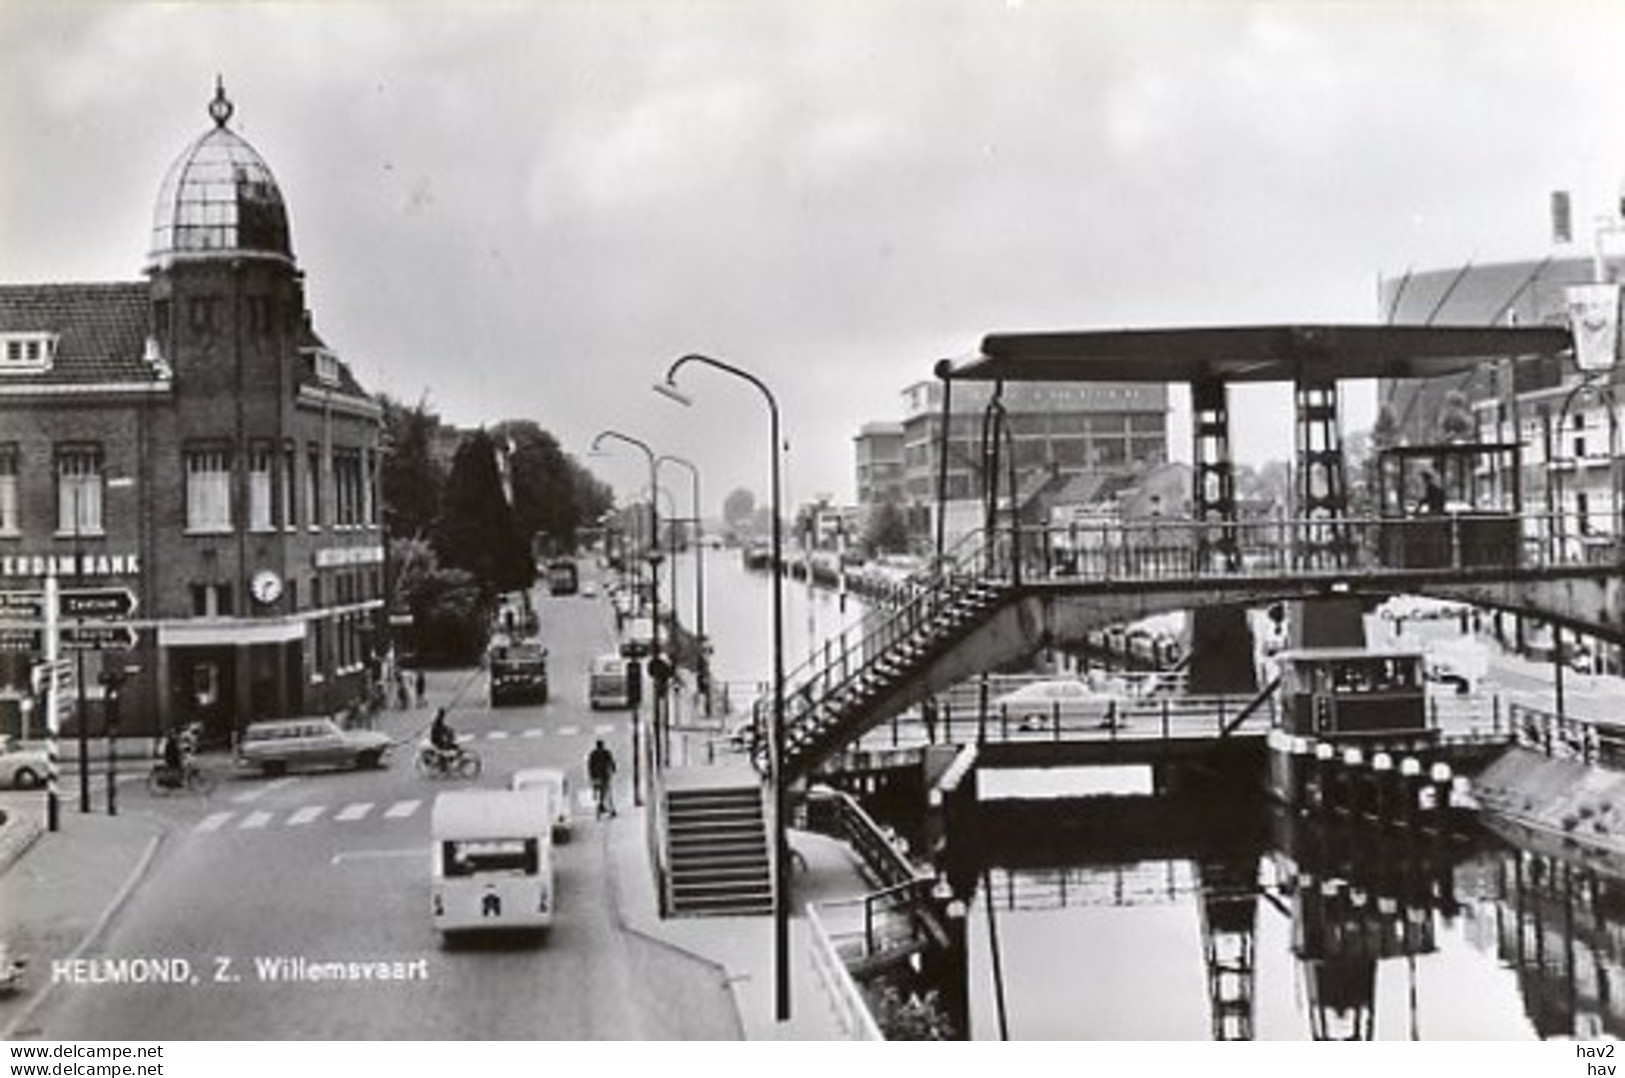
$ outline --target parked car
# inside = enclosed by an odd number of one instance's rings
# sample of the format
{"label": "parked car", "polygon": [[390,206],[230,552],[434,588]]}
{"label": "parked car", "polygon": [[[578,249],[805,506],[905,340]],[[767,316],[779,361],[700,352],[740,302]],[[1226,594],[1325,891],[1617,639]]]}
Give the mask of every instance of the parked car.
{"label": "parked car", "polygon": [[997,698],[992,703],[995,714],[1001,714],[1027,728],[1042,728],[1058,717],[1062,724],[1075,726],[1085,720],[1103,728],[1122,724],[1119,714],[1120,698],[1113,694],[1097,690],[1082,678],[1063,677],[1031,682]]}
{"label": "parked car", "polygon": [[549,803],[552,807],[551,835],[556,844],[566,844],[570,839],[573,820],[572,787],[567,774],[559,768],[529,768],[516,771],[510,781],[510,789],[517,791],[530,790],[543,790],[547,792]]}
{"label": "parked car", "polygon": [[383,766],[386,754],[392,743],[388,736],[379,731],[342,729],[334,720],[325,718],[302,718],[289,720],[274,720],[251,723],[246,729],[239,750],[239,760],[246,765],[257,767],[266,775],[278,775],[293,767],[341,767],[374,768]]}
{"label": "parked car", "polygon": [[0,741],[0,785],[20,789],[30,789],[43,785],[47,776],[47,754],[42,746],[21,742],[7,734]]}

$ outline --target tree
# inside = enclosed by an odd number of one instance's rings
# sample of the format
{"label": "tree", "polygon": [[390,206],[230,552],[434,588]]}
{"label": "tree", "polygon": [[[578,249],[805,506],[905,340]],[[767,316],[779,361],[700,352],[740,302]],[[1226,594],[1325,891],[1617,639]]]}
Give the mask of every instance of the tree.
{"label": "tree", "polygon": [[728,494],[723,503],[723,516],[726,526],[731,529],[737,529],[748,526],[756,511],[756,497],[749,489],[737,488]]}
{"label": "tree", "polygon": [[1468,442],[1475,439],[1477,428],[1466,393],[1458,389],[1452,389],[1445,395],[1441,409],[1438,427],[1438,433],[1441,441],[1452,443]]}
{"label": "tree", "polygon": [[386,449],[380,465],[383,525],[387,534],[396,537],[426,536],[439,516],[446,479],[445,469],[433,456],[433,447],[442,421],[430,410],[426,398],[409,407],[382,394],[377,398],[382,408],[383,438]]}
{"label": "tree", "polygon": [[508,448],[516,524],[521,536],[541,536],[549,553],[568,553],[576,548],[578,530],[598,520],[613,504],[613,491],[562,450],[554,436],[530,420],[511,420],[498,424],[491,433],[495,442]]}
{"label": "tree", "polygon": [[908,548],[908,535],[906,519],[897,505],[891,502],[880,502],[873,507],[868,516],[862,542],[868,556],[886,553],[906,553]]}
{"label": "tree", "polygon": [[1377,415],[1371,433],[1371,445],[1378,450],[1390,448],[1398,443],[1400,433],[1398,420],[1391,403],[1383,403]]}
{"label": "tree", "polygon": [[527,541],[520,533],[500,482],[493,439],[482,429],[465,437],[454,457],[442,509],[430,538],[441,566],[466,570],[488,595],[529,587],[536,577],[536,567]]}

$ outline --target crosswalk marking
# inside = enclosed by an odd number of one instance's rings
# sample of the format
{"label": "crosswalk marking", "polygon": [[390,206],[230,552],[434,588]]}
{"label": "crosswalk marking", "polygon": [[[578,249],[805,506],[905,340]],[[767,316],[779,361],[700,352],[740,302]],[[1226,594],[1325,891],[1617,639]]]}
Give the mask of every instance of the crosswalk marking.
{"label": "crosswalk marking", "polygon": [[571,736],[580,734],[580,728],[575,725],[567,725],[559,727],[558,734],[565,736]]}
{"label": "crosswalk marking", "polygon": [[289,816],[287,822],[288,826],[297,826],[310,823],[320,816],[327,807],[323,805],[308,805],[298,809]]}
{"label": "crosswalk marking", "polygon": [[374,803],[368,802],[352,803],[336,814],[333,818],[338,821],[348,822],[362,819],[372,808]]}
{"label": "crosswalk marking", "polygon": [[613,724],[604,723],[596,725],[593,730],[594,734],[605,734],[614,732],[614,728]]}
{"label": "crosswalk marking", "polygon": [[524,738],[538,738],[543,736],[543,731],[539,728],[531,728],[523,731],[521,735]]}
{"label": "crosswalk marking", "polygon": [[410,816],[421,804],[421,800],[403,800],[392,805],[382,814],[386,818],[396,819]]}
{"label": "crosswalk marking", "polygon": [[198,823],[194,829],[197,832],[207,832],[216,830],[235,814],[228,811],[214,813],[206,817]]}
{"label": "crosswalk marking", "polygon": [[496,730],[488,732],[487,737],[492,740],[499,740],[506,739],[509,735],[507,731],[501,730]]}
{"label": "crosswalk marking", "polygon": [[234,804],[246,804],[251,803],[271,792],[297,781],[297,776],[287,776],[264,784],[253,789],[236,794],[231,799]]}
{"label": "crosswalk marking", "polygon": [[238,830],[256,829],[265,827],[272,818],[272,813],[261,810],[256,810],[248,815],[239,825]]}

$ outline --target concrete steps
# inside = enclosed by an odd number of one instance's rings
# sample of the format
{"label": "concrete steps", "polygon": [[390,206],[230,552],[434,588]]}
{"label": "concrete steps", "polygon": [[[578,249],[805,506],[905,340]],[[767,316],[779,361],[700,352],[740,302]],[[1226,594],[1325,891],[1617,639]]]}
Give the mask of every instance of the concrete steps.
{"label": "concrete steps", "polygon": [[763,805],[763,791],[760,785],[665,790],[665,840],[668,872],[668,912],[673,916],[771,914],[773,907],[773,879],[770,837]]}

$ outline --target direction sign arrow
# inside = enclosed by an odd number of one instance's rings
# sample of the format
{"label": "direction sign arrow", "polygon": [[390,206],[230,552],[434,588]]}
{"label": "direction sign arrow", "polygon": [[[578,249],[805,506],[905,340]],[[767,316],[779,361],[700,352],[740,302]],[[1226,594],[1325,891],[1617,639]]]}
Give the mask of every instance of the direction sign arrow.
{"label": "direction sign arrow", "polygon": [[133,614],[137,601],[134,592],[127,588],[106,588],[108,589],[62,590],[60,598],[60,612],[63,617],[101,618],[125,618]]}
{"label": "direction sign arrow", "polygon": [[43,632],[39,629],[10,627],[0,628],[0,652],[43,652]]}
{"label": "direction sign arrow", "polygon": [[67,650],[130,650],[136,646],[136,635],[133,627],[120,625],[99,625],[89,626],[69,625],[63,627],[60,639],[61,647]]}
{"label": "direction sign arrow", "polygon": [[38,619],[44,617],[44,594],[38,591],[14,590],[0,590],[0,617],[24,619]]}

